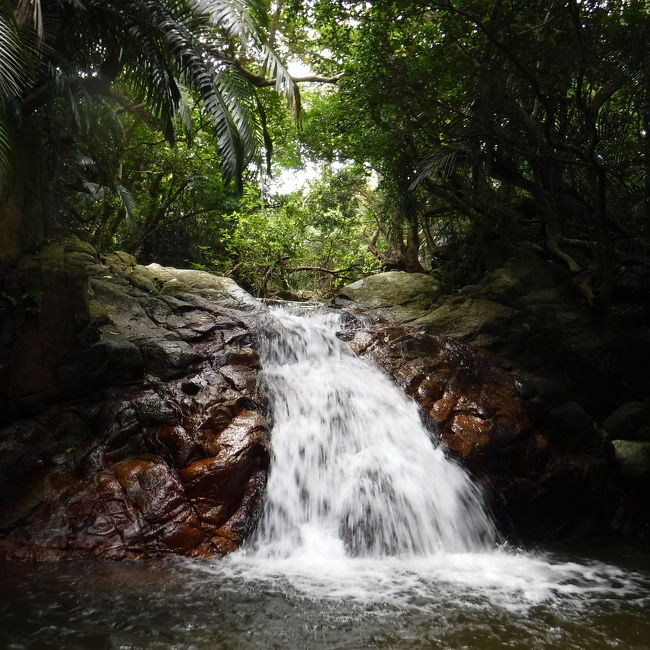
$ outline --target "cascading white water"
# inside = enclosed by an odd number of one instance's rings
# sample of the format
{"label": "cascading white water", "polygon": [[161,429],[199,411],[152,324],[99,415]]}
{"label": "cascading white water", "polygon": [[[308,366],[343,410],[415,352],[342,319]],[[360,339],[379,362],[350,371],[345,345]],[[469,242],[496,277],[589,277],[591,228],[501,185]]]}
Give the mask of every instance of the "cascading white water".
{"label": "cascading white water", "polygon": [[646,590],[644,578],[607,564],[569,562],[523,552],[496,544],[498,536],[482,502],[481,493],[460,466],[445,457],[443,449],[421,423],[418,410],[374,365],[356,357],[335,334],[341,325],[336,314],[317,311],[295,315],[284,309],[265,310],[259,325],[263,380],[272,411],[272,459],[264,509],[256,534],[244,548],[222,560],[192,561],[190,566],[217,578],[216,583],[249,593],[302,594],[315,602],[385,604],[390,612],[433,612],[495,608],[520,611],[545,602],[563,602],[563,607],[578,608],[594,599],[633,599]]}
{"label": "cascading white water", "polygon": [[265,318],[261,348],[263,381],[272,409],[272,459],[265,508],[255,542],[257,556],[287,557],[298,550],[322,552],[323,541],[342,546],[348,556],[366,557],[395,556],[421,556],[443,551],[469,551],[493,546],[497,535],[482,503],[480,492],[460,466],[448,459],[421,422],[417,404],[405,397],[376,366],[355,356],[335,334],[340,327],[338,314],[317,312],[307,316],[295,316],[285,310],[274,309]]}

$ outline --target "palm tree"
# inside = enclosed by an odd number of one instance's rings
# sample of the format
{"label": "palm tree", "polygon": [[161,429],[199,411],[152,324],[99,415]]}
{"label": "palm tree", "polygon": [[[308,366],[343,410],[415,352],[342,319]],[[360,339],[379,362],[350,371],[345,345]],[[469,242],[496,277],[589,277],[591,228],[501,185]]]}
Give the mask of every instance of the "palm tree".
{"label": "palm tree", "polygon": [[[0,0],[0,191],[9,185],[14,153],[20,153],[20,131],[39,119],[41,131],[53,111],[65,111],[72,121],[82,122],[81,109],[96,101],[146,113],[154,118],[168,140],[173,141],[178,124],[191,113],[184,105],[184,99],[197,99],[213,127],[219,148],[224,176],[240,181],[243,170],[268,142],[262,110],[253,88],[235,59],[245,53],[276,79],[276,88],[293,98],[293,81],[266,42],[267,18],[265,0]],[[56,173],[49,165],[48,175],[51,180]],[[47,156],[57,158],[51,146]]]}
{"label": "palm tree", "polygon": [[19,33],[19,28],[13,9],[7,0],[1,0],[0,5],[0,180],[6,177],[10,167],[12,147],[8,115],[8,104],[11,99],[20,96],[28,84],[29,72],[26,62],[27,58],[22,38]]}

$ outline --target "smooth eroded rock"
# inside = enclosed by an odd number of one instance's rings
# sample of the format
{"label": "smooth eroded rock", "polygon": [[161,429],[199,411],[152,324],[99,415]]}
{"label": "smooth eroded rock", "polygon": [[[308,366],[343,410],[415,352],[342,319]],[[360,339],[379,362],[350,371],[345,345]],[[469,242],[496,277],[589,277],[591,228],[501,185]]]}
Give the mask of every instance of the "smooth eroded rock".
{"label": "smooth eroded rock", "polygon": [[434,276],[420,273],[408,273],[400,271],[389,271],[364,278],[341,289],[335,302],[344,306],[350,302],[354,303],[364,310],[380,316],[389,316],[401,322],[406,322],[416,319],[432,309],[440,293],[440,285]]}
{"label": "smooth eroded rock", "polygon": [[[255,525],[261,503],[269,460],[265,404],[257,385],[259,362],[255,341],[246,322],[247,314],[231,307],[259,305],[230,280],[158,267],[151,273],[126,254],[114,253],[101,266],[85,247],[49,248],[44,259],[25,262],[21,278],[47,279],[57,288],[43,298],[44,310],[31,313],[27,304],[18,314],[23,331],[9,364],[20,364],[9,377],[14,383],[12,408],[30,406],[35,411],[9,421],[0,436],[0,557],[35,560],[79,558],[129,559],[177,554],[200,556],[230,552],[238,548]],[[67,273],[69,255],[75,254],[74,271]],[[17,336],[16,329],[7,329],[5,338]],[[49,357],[28,362],[51,349]]]}

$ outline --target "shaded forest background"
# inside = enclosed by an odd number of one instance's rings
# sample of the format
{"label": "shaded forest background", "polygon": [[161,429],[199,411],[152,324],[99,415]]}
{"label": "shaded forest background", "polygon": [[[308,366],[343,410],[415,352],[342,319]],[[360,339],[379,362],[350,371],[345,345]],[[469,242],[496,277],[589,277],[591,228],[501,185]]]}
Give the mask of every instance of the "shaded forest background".
{"label": "shaded forest background", "polygon": [[[126,250],[142,261],[205,269],[231,277],[257,295],[328,296],[345,284],[383,269],[432,272],[452,293],[494,268],[506,248],[524,242],[567,268],[579,296],[596,310],[605,310],[626,286],[626,276],[644,277],[649,261],[649,227],[650,16],[644,0],[521,2],[462,0],[436,2],[281,0],[176,1],[4,0],[0,4],[0,264],[5,267],[46,240],[73,234],[103,252]],[[277,178],[301,177],[305,165],[314,170],[309,180],[284,191]],[[290,75],[286,62],[301,62],[304,73]]]}

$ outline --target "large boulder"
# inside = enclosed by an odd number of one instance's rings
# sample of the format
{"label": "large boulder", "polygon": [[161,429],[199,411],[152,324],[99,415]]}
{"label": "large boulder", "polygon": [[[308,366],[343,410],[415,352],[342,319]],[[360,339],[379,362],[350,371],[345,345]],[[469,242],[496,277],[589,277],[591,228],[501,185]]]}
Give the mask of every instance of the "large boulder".
{"label": "large boulder", "polygon": [[489,348],[500,341],[505,331],[512,327],[518,314],[513,308],[485,298],[460,296],[446,298],[441,304],[431,311],[414,320],[412,325],[462,341],[467,341],[482,347]]}
{"label": "large boulder", "polygon": [[150,290],[153,285],[161,294],[182,297],[186,295],[194,296],[198,295],[221,306],[244,311],[251,311],[258,308],[259,304],[253,297],[240,287],[230,278],[218,276],[204,271],[188,269],[177,269],[170,267],[164,267],[154,263],[147,266],[135,266],[129,276],[129,280],[134,284]]}
{"label": "large boulder", "polygon": [[335,302],[340,306],[348,306],[354,304],[373,316],[382,317],[389,317],[403,323],[412,321],[429,312],[435,305],[440,293],[440,285],[433,276],[421,273],[408,273],[400,271],[389,271],[359,280],[347,286],[340,291]]}
{"label": "large boulder", "polygon": [[[6,332],[11,353],[4,371],[11,389],[3,417],[10,421],[0,434],[0,547],[1,557],[40,560],[86,557],[120,559],[182,554],[195,556],[226,553],[238,548],[255,524],[265,483],[268,463],[268,435],[264,401],[257,387],[258,354],[247,317],[257,302],[230,281],[198,272],[138,266],[130,255],[114,254],[101,264],[88,245],[69,243],[47,247],[39,256],[24,261],[3,286],[15,303],[12,313],[14,326]],[[36,286],[32,297],[17,293],[24,286]]]}

